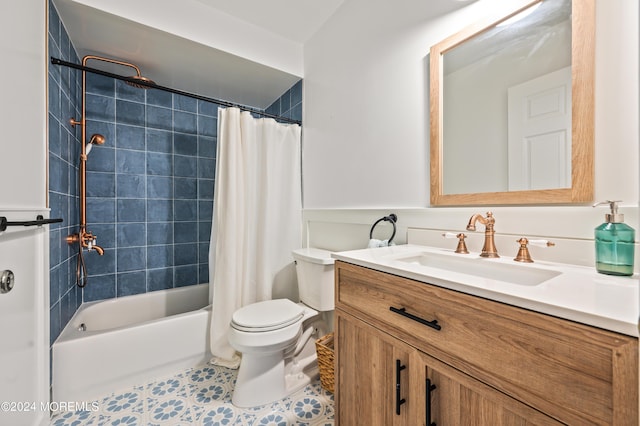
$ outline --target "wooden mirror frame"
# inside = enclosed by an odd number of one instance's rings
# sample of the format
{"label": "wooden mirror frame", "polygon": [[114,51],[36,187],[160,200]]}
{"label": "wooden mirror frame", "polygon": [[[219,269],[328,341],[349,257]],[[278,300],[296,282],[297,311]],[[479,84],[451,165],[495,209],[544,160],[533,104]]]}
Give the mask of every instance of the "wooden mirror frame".
{"label": "wooden mirror frame", "polygon": [[[472,25],[434,45],[430,52],[430,204],[435,206],[504,204],[539,204],[584,203],[593,201],[594,194],[594,73],[595,51],[595,0],[572,0],[571,56],[572,97],[571,188],[458,194],[443,194],[443,92],[442,88],[443,76],[443,54],[456,46],[542,0],[531,1],[506,16],[488,19]],[[468,171],[470,176],[478,179],[483,167],[479,163],[477,169]]]}

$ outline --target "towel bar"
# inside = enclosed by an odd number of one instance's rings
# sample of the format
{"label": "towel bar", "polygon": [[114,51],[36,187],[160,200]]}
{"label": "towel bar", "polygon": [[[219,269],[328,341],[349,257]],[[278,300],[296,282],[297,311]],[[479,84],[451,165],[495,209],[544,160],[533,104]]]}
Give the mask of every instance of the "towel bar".
{"label": "towel bar", "polygon": [[7,221],[7,218],[3,216],[0,216],[0,232],[5,231],[8,226],[40,226],[45,224],[58,223],[63,222],[63,218],[51,219],[44,219],[43,215],[38,215],[34,221],[27,221],[13,222]]}

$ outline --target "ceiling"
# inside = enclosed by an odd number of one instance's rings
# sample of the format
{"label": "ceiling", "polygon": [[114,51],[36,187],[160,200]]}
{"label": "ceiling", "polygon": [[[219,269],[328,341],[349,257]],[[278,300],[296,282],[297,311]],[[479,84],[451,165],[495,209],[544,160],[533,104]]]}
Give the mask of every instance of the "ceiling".
{"label": "ceiling", "polygon": [[245,21],[264,28],[285,38],[300,43],[306,42],[342,4],[345,0],[271,0],[267,1],[245,0],[195,0],[201,3],[224,12]]}
{"label": "ceiling", "polygon": [[[69,0],[53,0],[59,15],[80,58],[86,55],[96,55],[117,59],[137,65],[144,75],[160,85],[203,96],[261,109],[265,109],[298,81],[300,76],[259,62],[140,23],[89,5],[101,1]],[[240,20],[247,26],[256,26],[256,32],[283,39],[290,44],[298,44],[301,53],[303,43],[312,36],[345,0],[271,0],[267,2],[251,0],[195,0],[189,4],[205,6],[197,9],[199,14],[210,9],[212,25],[228,16],[231,23]],[[128,69],[97,61],[90,61],[87,66],[122,75],[128,75]],[[160,10],[153,10],[158,16],[170,14],[159,6]]]}
{"label": "ceiling", "polygon": [[[347,0],[180,0],[135,0],[53,0],[61,19],[80,58],[86,55],[98,55],[132,63],[138,66],[144,75],[160,85],[203,96],[261,109],[265,109],[296,83],[303,74],[303,46]],[[87,66],[122,75],[127,75],[131,70],[92,60]],[[441,13],[436,4],[450,3],[448,7],[463,0],[439,0],[432,6],[424,6],[433,14]],[[243,49],[236,51],[225,44],[225,39],[244,43]]]}

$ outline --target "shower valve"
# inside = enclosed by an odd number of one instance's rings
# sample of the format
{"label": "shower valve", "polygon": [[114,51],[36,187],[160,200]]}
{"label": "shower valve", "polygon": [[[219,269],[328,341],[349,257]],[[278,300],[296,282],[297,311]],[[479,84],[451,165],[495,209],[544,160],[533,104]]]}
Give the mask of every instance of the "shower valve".
{"label": "shower valve", "polygon": [[73,234],[67,236],[66,239],[67,243],[70,244],[79,243],[82,248],[85,248],[90,251],[92,250],[96,251],[100,255],[104,255],[104,249],[96,244],[97,237],[90,232],[85,231],[81,231],[81,233]]}
{"label": "shower valve", "polygon": [[90,249],[96,246],[96,241],[97,237],[90,232],[84,231],[79,232],[81,233],[72,234],[67,236],[66,239],[67,243],[70,244],[78,243],[84,248]]}

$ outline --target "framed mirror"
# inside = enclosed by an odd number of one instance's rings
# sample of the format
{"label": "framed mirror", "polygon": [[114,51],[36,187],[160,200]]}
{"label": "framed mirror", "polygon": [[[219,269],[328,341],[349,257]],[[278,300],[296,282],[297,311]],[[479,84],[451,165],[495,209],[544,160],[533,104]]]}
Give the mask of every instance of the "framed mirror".
{"label": "framed mirror", "polygon": [[587,203],[593,200],[594,174],[594,110],[595,0],[522,0],[519,7],[501,16],[495,16],[473,25],[434,45],[430,52],[430,205],[457,205]]}

